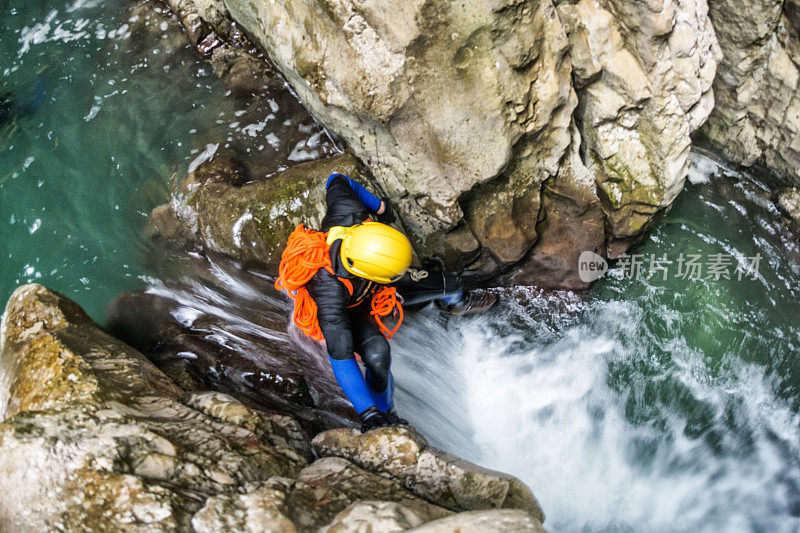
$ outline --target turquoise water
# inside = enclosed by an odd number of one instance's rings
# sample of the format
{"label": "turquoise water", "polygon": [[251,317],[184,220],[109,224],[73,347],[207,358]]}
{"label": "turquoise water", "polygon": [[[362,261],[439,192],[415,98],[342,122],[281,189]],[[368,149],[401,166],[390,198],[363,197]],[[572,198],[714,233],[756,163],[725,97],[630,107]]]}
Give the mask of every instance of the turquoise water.
{"label": "turquoise water", "polygon": [[[507,293],[501,306],[487,316],[447,321],[433,308],[411,315],[393,342],[399,409],[436,444],[479,463],[517,474],[533,488],[547,512],[550,531],[798,531],[800,525],[800,258],[797,238],[770,201],[764,184],[696,156],[692,179],[662,224],[635,250],[647,263],[652,255],[677,262],[681,255],[699,254],[705,264],[714,253],[732,257],[728,278],[679,279],[675,263],[666,274],[627,280],[618,263],[584,298],[523,288]],[[290,158],[296,136],[284,134],[286,115],[296,114],[287,101],[275,102],[277,116],[254,138],[236,125],[240,106],[170,24],[157,16],[146,24],[119,4],[72,0],[43,6],[4,7],[0,15],[0,53],[4,92],[11,92],[21,114],[0,124],[0,298],[4,301],[16,286],[34,280],[69,295],[100,320],[107,302],[123,290],[154,287],[169,295],[157,279],[170,275],[158,266],[165,251],[152,246],[144,235],[149,210],[169,199],[172,175],[181,176],[209,143],[232,143],[244,150],[259,148],[262,138],[290,139],[264,156],[274,168]],[[214,269],[202,281],[187,285],[180,303],[225,318],[241,310],[226,308],[225,290],[251,299],[250,311],[266,304],[261,287]],[[735,263],[761,254],[756,277],[736,280]],[[212,297],[212,276],[222,289]]]}
{"label": "turquoise water", "polygon": [[[192,157],[192,130],[213,122],[215,93],[222,90],[212,73],[206,73],[189,48],[164,61],[157,55],[132,52],[129,26],[118,3],[76,1],[46,4],[29,2],[13,8],[4,7],[0,45],[0,65],[3,71],[3,91],[11,92],[18,103],[31,98],[31,86],[40,83],[44,85],[45,100],[36,111],[1,125],[0,144],[0,253],[0,299],[5,300],[16,286],[35,280],[73,298],[95,317],[100,318],[107,302],[121,291],[141,287],[147,248],[141,236],[149,210],[168,199],[168,178]],[[172,83],[166,83],[164,68],[170,66]]]}
{"label": "turquoise water", "polygon": [[[770,200],[764,185],[696,154],[693,177],[661,225],[632,251],[648,259],[640,279],[629,279],[618,264],[582,299],[569,294],[548,294],[525,288],[514,290],[494,313],[474,319],[444,323],[433,309],[410,319],[393,350],[401,411],[434,442],[476,462],[518,475],[534,489],[548,515],[550,531],[799,531],[800,523],[800,249],[797,238]],[[681,279],[675,264],[648,277],[649,255],[678,261],[680,254],[702,256],[701,264],[720,254],[732,257],[727,279],[702,271],[702,279]],[[762,256],[760,266],[740,281],[734,270],[739,258]]]}
{"label": "turquoise water", "polygon": [[268,172],[296,157],[296,148],[320,131],[285,90],[263,103],[271,113],[258,124],[241,123],[253,110],[229,94],[207,64],[198,57],[175,22],[148,9],[126,8],[126,3],[91,0],[71,0],[51,3],[29,2],[12,8],[6,4],[0,14],[0,69],[3,75],[2,92],[11,94],[16,108],[26,108],[42,95],[40,107],[0,124],[0,298],[4,302],[16,286],[35,280],[76,299],[95,319],[102,319],[105,304],[122,291],[144,287],[143,276],[156,273],[153,258],[164,251],[150,248],[142,234],[151,208],[169,200],[172,176],[183,176],[189,166],[208,146],[245,152]]}

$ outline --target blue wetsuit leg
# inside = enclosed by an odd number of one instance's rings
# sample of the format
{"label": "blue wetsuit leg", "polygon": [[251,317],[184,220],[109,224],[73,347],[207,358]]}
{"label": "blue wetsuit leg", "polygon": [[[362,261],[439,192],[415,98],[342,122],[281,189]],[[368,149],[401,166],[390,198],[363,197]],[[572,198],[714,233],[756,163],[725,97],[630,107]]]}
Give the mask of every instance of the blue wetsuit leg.
{"label": "blue wetsuit leg", "polygon": [[372,397],[370,389],[366,382],[355,358],[340,360],[335,359],[329,356],[334,375],[341,388],[356,410],[359,414],[367,409],[376,405]]}

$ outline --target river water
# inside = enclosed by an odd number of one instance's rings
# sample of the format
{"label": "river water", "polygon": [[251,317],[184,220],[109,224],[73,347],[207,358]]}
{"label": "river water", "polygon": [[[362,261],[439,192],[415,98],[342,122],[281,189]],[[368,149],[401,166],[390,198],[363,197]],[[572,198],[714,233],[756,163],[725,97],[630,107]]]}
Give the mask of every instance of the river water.
{"label": "river water", "polygon": [[[502,304],[486,316],[448,320],[432,307],[410,315],[393,344],[399,408],[433,443],[473,461],[517,475],[533,488],[547,513],[550,531],[798,531],[800,520],[800,248],[757,176],[744,176],[695,153],[691,180],[664,221],[633,251],[632,268],[617,262],[585,297],[520,288],[503,293]],[[34,280],[67,294],[100,321],[106,304],[123,290],[169,291],[166,280],[183,278],[182,305],[220,314],[234,314],[217,291],[192,298],[190,274],[164,268],[143,233],[149,210],[168,200],[172,174],[181,175],[222,129],[231,143],[251,134],[236,125],[237,110],[212,72],[164,21],[154,20],[161,43],[144,47],[135,38],[136,23],[121,4],[84,0],[2,7],[0,14],[2,91],[11,93],[14,111],[0,126],[0,298],[5,301],[16,286]],[[260,286],[234,279],[222,268],[205,277],[258,306]],[[279,114],[260,134],[279,140],[290,126]],[[292,144],[267,143],[281,162],[298,150]],[[689,271],[687,263],[692,256],[703,271]],[[305,124],[309,137],[316,135],[315,124]]]}

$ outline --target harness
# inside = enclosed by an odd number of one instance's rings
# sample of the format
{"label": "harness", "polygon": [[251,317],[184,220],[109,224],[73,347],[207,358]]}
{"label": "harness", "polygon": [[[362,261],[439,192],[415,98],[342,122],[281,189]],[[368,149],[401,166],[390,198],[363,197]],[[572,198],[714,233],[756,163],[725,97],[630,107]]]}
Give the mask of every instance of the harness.
{"label": "harness", "polygon": [[[355,288],[350,280],[335,275],[330,257],[330,249],[333,242],[342,237],[348,228],[340,226],[334,227],[328,232],[321,232],[305,228],[301,222],[290,235],[279,265],[279,275],[275,282],[275,289],[284,290],[294,301],[293,321],[302,332],[313,339],[318,341],[323,339],[317,316],[317,305],[308,292],[306,285],[319,270],[323,268],[338,279],[347,289],[352,298]],[[370,313],[384,337],[390,339],[400,327],[403,319],[403,310],[394,287],[378,286],[370,282],[357,298],[356,302],[347,308],[355,307],[371,294]],[[398,319],[396,325],[391,330],[383,324],[381,319],[393,314],[396,309]]]}

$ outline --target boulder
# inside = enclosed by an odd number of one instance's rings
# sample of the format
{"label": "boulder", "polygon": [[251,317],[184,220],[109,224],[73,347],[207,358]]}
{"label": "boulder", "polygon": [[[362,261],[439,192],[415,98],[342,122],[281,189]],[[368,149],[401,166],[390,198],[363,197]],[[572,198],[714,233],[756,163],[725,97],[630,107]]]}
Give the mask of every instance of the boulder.
{"label": "boulder", "polygon": [[251,482],[295,474],[307,463],[308,447],[291,424],[267,418],[251,431],[241,412],[243,407],[230,398],[218,398],[217,407],[205,409],[212,413],[238,411],[241,417],[209,416],[186,405],[208,406],[208,399],[189,397],[185,404],[177,400],[182,391],[135,350],[106,334],[73,302],[39,285],[27,285],[15,290],[3,315],[0,363],[0,396],[5,420],[0,426],[0,530],[27,531],[82,528],[128,531],[146,527],[163,530],[186,529],[193,512],[199,509],[207,498],[236,490]]}
{"label": "boulder", "polygon": [[452,511],[425,500],[414,494],[401,484],[366,470],[340,457],[323,457],[305,468],[299,474],[297,479],[318,491],[347,495],[346,498],[338,498],[338,510],[330,505],[328,511],[337,514],[353,502],[360,500],[378,500],[396,502],[409,509],[424,522],[426,522],[451,515]]}
{"label": "boulder", "polygon": [[191,519],[192,529],[198,533],[213,533],[223,531],[234,531],[248,533],[295,533],[297,530],[294,524],[286,515],[286,493],[278,488],[274,488],[274,482],[248,485],[244,494],[225,494],[209,498],[203,507]]}
{"label": "boulder", "polygon": [[525,512],[514,510],[494,510],[490,511],[475,511],[463,513],[428,523],[408,531],[417,533],[481,533],[489,531],[496,533],[546,533],[541,524]]}
{"label": "boulder", "polygon": [[785,188],[780,192],[778,200],[779,204],[796,223],[800,224],[800,187],[793,188]]}
{"label": "boulder", "polygon": [[540,505],[528,487],[512,476],[489,470],[460,459],[428,445],[426,440],[411,427],[400,427],[381,428],[363,434],[356,430],[348,429],[335,429],[320,433],[311,441],[317,455],[343,457],[362,467],[396,480],[413,492],[430,501],[452,510],[512,508],[524,510],[541,522],[545,519]]}
{"label": "boulder", "polygon": [[323,529],[321,533],[366,533],[374,531],[379,531],[387,533],[405,531],[422,524],[422,520],[412,511],[403,505],[395,502],[369,501],[358,501],[339,513],[329,525]]}
{"label": "boulder", "polygon": [[[75,303],[35,283],[15,290],[0,322],[0,406],[6,419],[0,424],[0,531],[84,530],[101,531],[317,531],[328,526],[329,531],[395,530],[406,529],[451,516],[453,512],[502,506],[532,509],[533,496],[511,477],[484,471],[427,447],[423,438],[408,429],[390,428],[362,435],[351,430],[323,435],[314,450],[295,417],[253,409],[218,391],[183,392],[140,353],[104,332]],[[412,475],[396,474],[406,465],[412,465],[420,449]],[[538,524],[542,514],[523,513]],[[375,458],[381,452],[384,464]]]}

